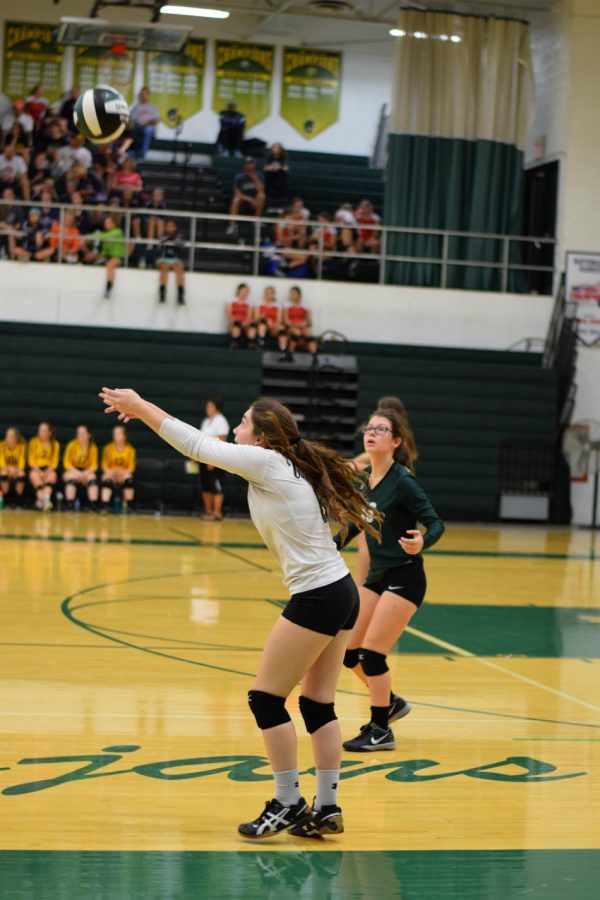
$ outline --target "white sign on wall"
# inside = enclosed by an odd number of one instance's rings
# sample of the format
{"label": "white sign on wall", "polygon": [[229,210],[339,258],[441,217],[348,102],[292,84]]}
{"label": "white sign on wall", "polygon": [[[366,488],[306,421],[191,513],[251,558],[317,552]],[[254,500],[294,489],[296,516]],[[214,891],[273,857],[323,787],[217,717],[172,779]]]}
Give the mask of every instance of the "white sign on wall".
{"label": "white sign on wall", "polygon": [[591,346],[600,341],[600,253],[568,251],[566,255],[565,278],[565,302],[576,304],[575,318],[578,324],[578,336],[585,345]]}

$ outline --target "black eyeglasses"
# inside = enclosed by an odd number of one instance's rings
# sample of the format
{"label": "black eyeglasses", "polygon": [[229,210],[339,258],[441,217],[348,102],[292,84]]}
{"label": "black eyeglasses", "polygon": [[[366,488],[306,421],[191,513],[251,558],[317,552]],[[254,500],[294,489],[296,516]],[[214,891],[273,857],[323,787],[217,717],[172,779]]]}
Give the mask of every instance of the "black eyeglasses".
{"label": "black eyeglasses", "polygon": [[375,426],[371,425],[366,425],[360,429],[363,434],[366,434],[371,432],[378,435],[383,435],[387,433],[393,433],[391,428],[385,426],[379,425]]}

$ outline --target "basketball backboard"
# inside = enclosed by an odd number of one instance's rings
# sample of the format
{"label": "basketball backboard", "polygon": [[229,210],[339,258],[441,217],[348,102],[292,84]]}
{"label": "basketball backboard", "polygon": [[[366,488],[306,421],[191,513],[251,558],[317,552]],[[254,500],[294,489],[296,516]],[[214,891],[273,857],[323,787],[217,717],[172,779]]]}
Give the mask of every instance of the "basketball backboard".
{"label": "basketball backboard", "polygon": [[57,42],[68,46],[99,47],[109,48],[116,47],[124,47],[135,50],[176,52],[182,48],[192,31],[192,27],[171,26],[163,24],[139,23],[114,23],[98,18],[91,19],[68,17],[62,17],[59,24]]}

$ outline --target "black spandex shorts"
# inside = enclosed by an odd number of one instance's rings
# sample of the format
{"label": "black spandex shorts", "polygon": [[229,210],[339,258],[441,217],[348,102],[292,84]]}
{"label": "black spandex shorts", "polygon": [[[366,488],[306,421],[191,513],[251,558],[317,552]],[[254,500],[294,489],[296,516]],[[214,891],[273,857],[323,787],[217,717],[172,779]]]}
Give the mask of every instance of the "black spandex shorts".
{"label": "black spandex shorts", "polygon": [[211,494],[223,494],[222,481],[223,470],[214,467],[210,469],[203,462],[200,466],[200,471],[201,491]]}
{"label": "black spandex shorts", "polygon": [[419,607],[422,603],[425,596],[427,585],[422,556],[414,556],[403,565],[390,569],[379,579],[365,583],[364,587],[379,595],[387,591],[407,599]]}
{"label": "black spandex shorts", "polygon": [[292,595],[282,613],[283,617],[300,626],[319,633],[335,636],[339,631],[352,629],[357,619],[359,610],[359,594],[351,575],[350,574],[331,584]]}

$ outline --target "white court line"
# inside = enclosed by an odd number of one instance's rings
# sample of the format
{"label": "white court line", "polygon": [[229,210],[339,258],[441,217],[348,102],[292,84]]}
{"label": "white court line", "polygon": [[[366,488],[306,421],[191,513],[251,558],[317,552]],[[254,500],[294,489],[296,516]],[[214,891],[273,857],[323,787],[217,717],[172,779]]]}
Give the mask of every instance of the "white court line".
{"label": "white court line", "polygon": [[480,657],[473,653],[413,627],[407,625],[405,631],[415,636],[449,651],[464,658],[472,659],[481,664],[548,692],[600,714],[600,708],[578,698],[514,671],[490,660]]}
{"label": "white court line", "polygon": [[[140,718],[139,713],[94,713],[84,712],[80,713],[72,712],[59,713],[53,712],[26,712],[20,711],[15,713],[5,712],[0,712],[0,718],[32,717],[61,718],[79,718],[83,717],[91,719],[110,718]],[[459,724],[481,724],[481,717],[472,719],[434,718],[419,718],[419,723],[423,724],[434,723]],[[163,720],[173,719],[217,721],[215,716],[190,714],[157,714],[153,717]],[[364,722],[364,715],[362,716],[344,716],[344,721]],[[235,716],[227,715],[226,720],[248,721],[248,716]],[[491,724],[505,725],[506,721],[494,720]],[[145,715],[144,719],[152,718],[152,716]]]}

